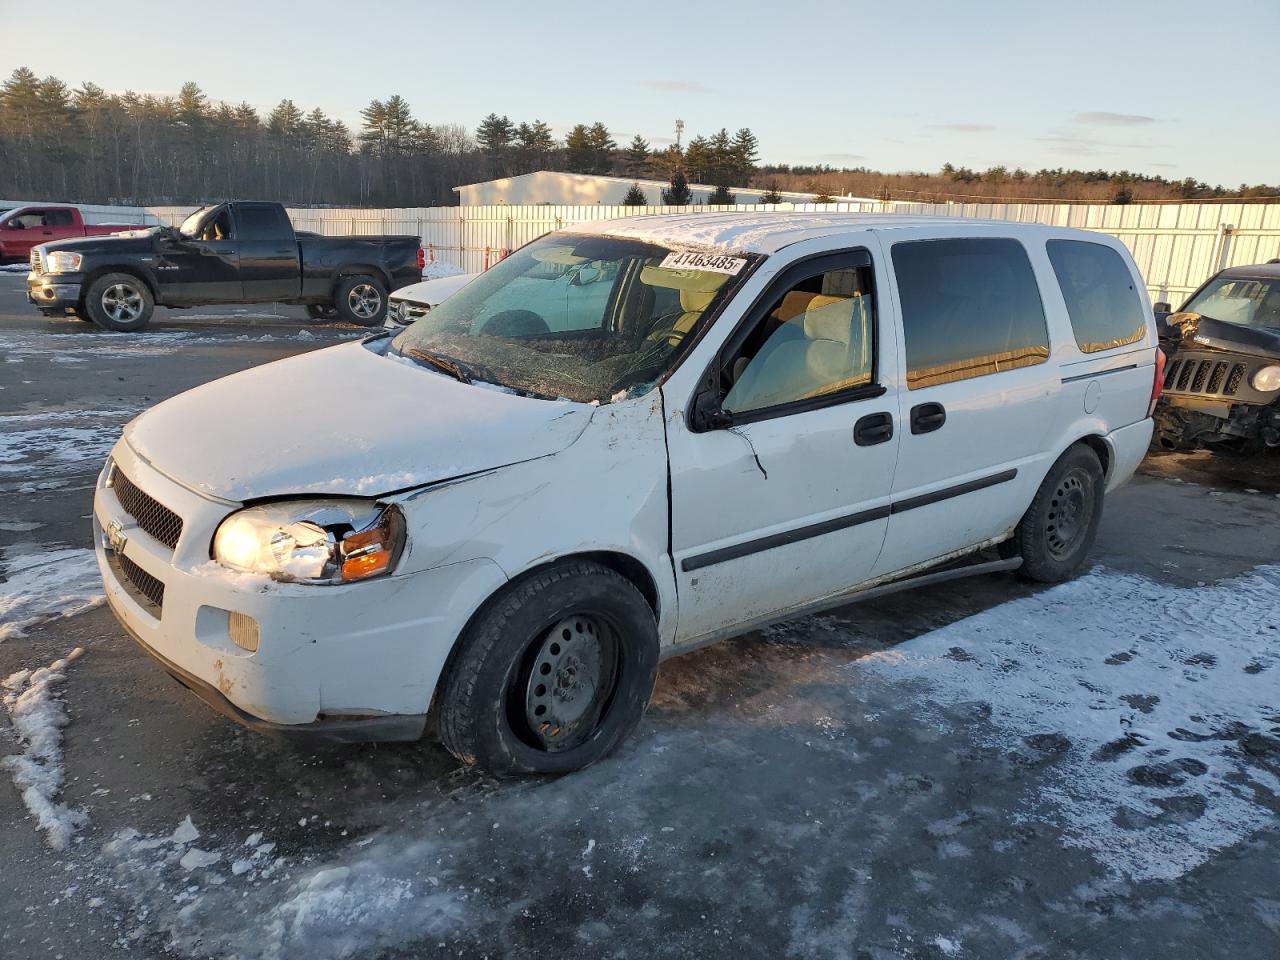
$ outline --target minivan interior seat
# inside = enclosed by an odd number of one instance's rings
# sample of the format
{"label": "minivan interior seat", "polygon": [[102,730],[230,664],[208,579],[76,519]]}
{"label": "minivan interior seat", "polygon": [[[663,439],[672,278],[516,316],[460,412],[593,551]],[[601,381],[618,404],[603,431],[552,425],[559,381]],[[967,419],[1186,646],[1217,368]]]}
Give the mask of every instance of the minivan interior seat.
{"label": "minivan interior seat", "polygon": [[[865,374],[861,362],[854,364],[855,314],[859,331],[865,329],[864,298],[813,295],[804,313],[791,319],[764,344],[725,397],[724,406],[730,411],[746,411],[817,395],[847,386]],[[859,361],[862,355],[861,332],[859,332],[857,350]]]}

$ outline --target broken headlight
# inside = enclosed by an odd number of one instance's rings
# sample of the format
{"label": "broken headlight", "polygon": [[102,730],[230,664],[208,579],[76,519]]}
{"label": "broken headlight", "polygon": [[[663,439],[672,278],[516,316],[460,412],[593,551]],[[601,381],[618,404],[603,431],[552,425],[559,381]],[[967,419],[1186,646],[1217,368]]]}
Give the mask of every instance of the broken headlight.
{"label": "broken headlight", "polygon": [[216,562],[236,571],[267,574],[275,580],[327,584],[346,583],[392,573],[405,545],[405,522],[397,506],[383,507],[365,500],[327,499],[281,502],[246,508],[227,517],[219,526],[214,536],[212,554]]}

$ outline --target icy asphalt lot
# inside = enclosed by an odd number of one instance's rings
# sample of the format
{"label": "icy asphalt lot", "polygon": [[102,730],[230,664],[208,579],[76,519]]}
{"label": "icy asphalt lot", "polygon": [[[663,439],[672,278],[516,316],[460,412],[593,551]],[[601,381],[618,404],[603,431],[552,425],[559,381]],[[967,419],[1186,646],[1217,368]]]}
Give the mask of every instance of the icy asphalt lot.
{"label": "icy asphalt lot", "polygon": [[460,768],[436,744],[301,748],[245,733],[215,715],[158,670],[97,604],[87,533],[92,480],[121,423],[152,402],[213,377],[351,336],[268,306],[210,321],[162,316],[152,334],[115,337],[27,312],[17,280],[0,274],[0,756],[0,957],[406,958],[411,957],[1196,957],[1271,958],[1280,954],[1280,615],[1280,484],[1191,471],[1165,458],[1109,503],[1095,568],[1076,583],[1040,591],[999,576],[903,595],[736,639],[663,665],[654,704],[637,736],[609,761],[563,780],[495,783]]}

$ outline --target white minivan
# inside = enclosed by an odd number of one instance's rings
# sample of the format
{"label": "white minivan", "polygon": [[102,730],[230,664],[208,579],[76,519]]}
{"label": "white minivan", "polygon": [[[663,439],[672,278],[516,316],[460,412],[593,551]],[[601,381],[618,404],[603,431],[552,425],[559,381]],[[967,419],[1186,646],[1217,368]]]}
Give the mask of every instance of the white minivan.
{"label": "white minivan", "polygon": [[1058,227],[936,218],[734,213],[645,217],[587,224],[549,234],[513,253],[407,328],[239,372],[172,398],[129,423],[101,475],[94,510],[97,551],[111,610],[148,652],[213,707],[259,731],[317,733],[341,740],[419,738],[430,720],[450,752],[498,774],[571,771],[606,755],[637,725],[652,692],[658,660],[770,622],[958,575],[1013,569],[1038,582],[1061,581],[1079,570],[1095,538],[1105,495],[1130,478],[1151,440],[1153,399],[1161,382],[1152,313],[1142,281],[1123,245],[1110,237]]}

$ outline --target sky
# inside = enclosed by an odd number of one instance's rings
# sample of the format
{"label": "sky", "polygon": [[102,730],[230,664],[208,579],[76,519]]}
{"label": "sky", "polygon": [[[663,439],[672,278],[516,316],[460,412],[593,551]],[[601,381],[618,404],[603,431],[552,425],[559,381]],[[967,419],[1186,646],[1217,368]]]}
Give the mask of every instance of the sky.
{"label": "sky", "polygon": [[490,111],[520,120],[544,119],[561,137],[574,123],[603,121],[621,144],[638,132],[659,148],[672,141],[676,119],[685,120],[685,137],[748,126],[757,134],[763,161],[935,172],[945,163],[970,167],[1125,169],[1179,179],[1190,176],[1213,184],[1280,183],[1280,131],[1275,100],[1280,73],[1280,0],[1004,2],[812,2],[808,0],[618,4],[487,0],[471,3],[220,0],[216,3],[62,0],[53,8],[20,0],[0,0],[0,76],[21,65],[74,86],[89,80],[109,90],[170,93],[192,79],[214,100],[247,101],[264,113],[286,96],[308,111],[316,106],[358,129],[360,108],[398,92],[423,122],[474,127]]}

